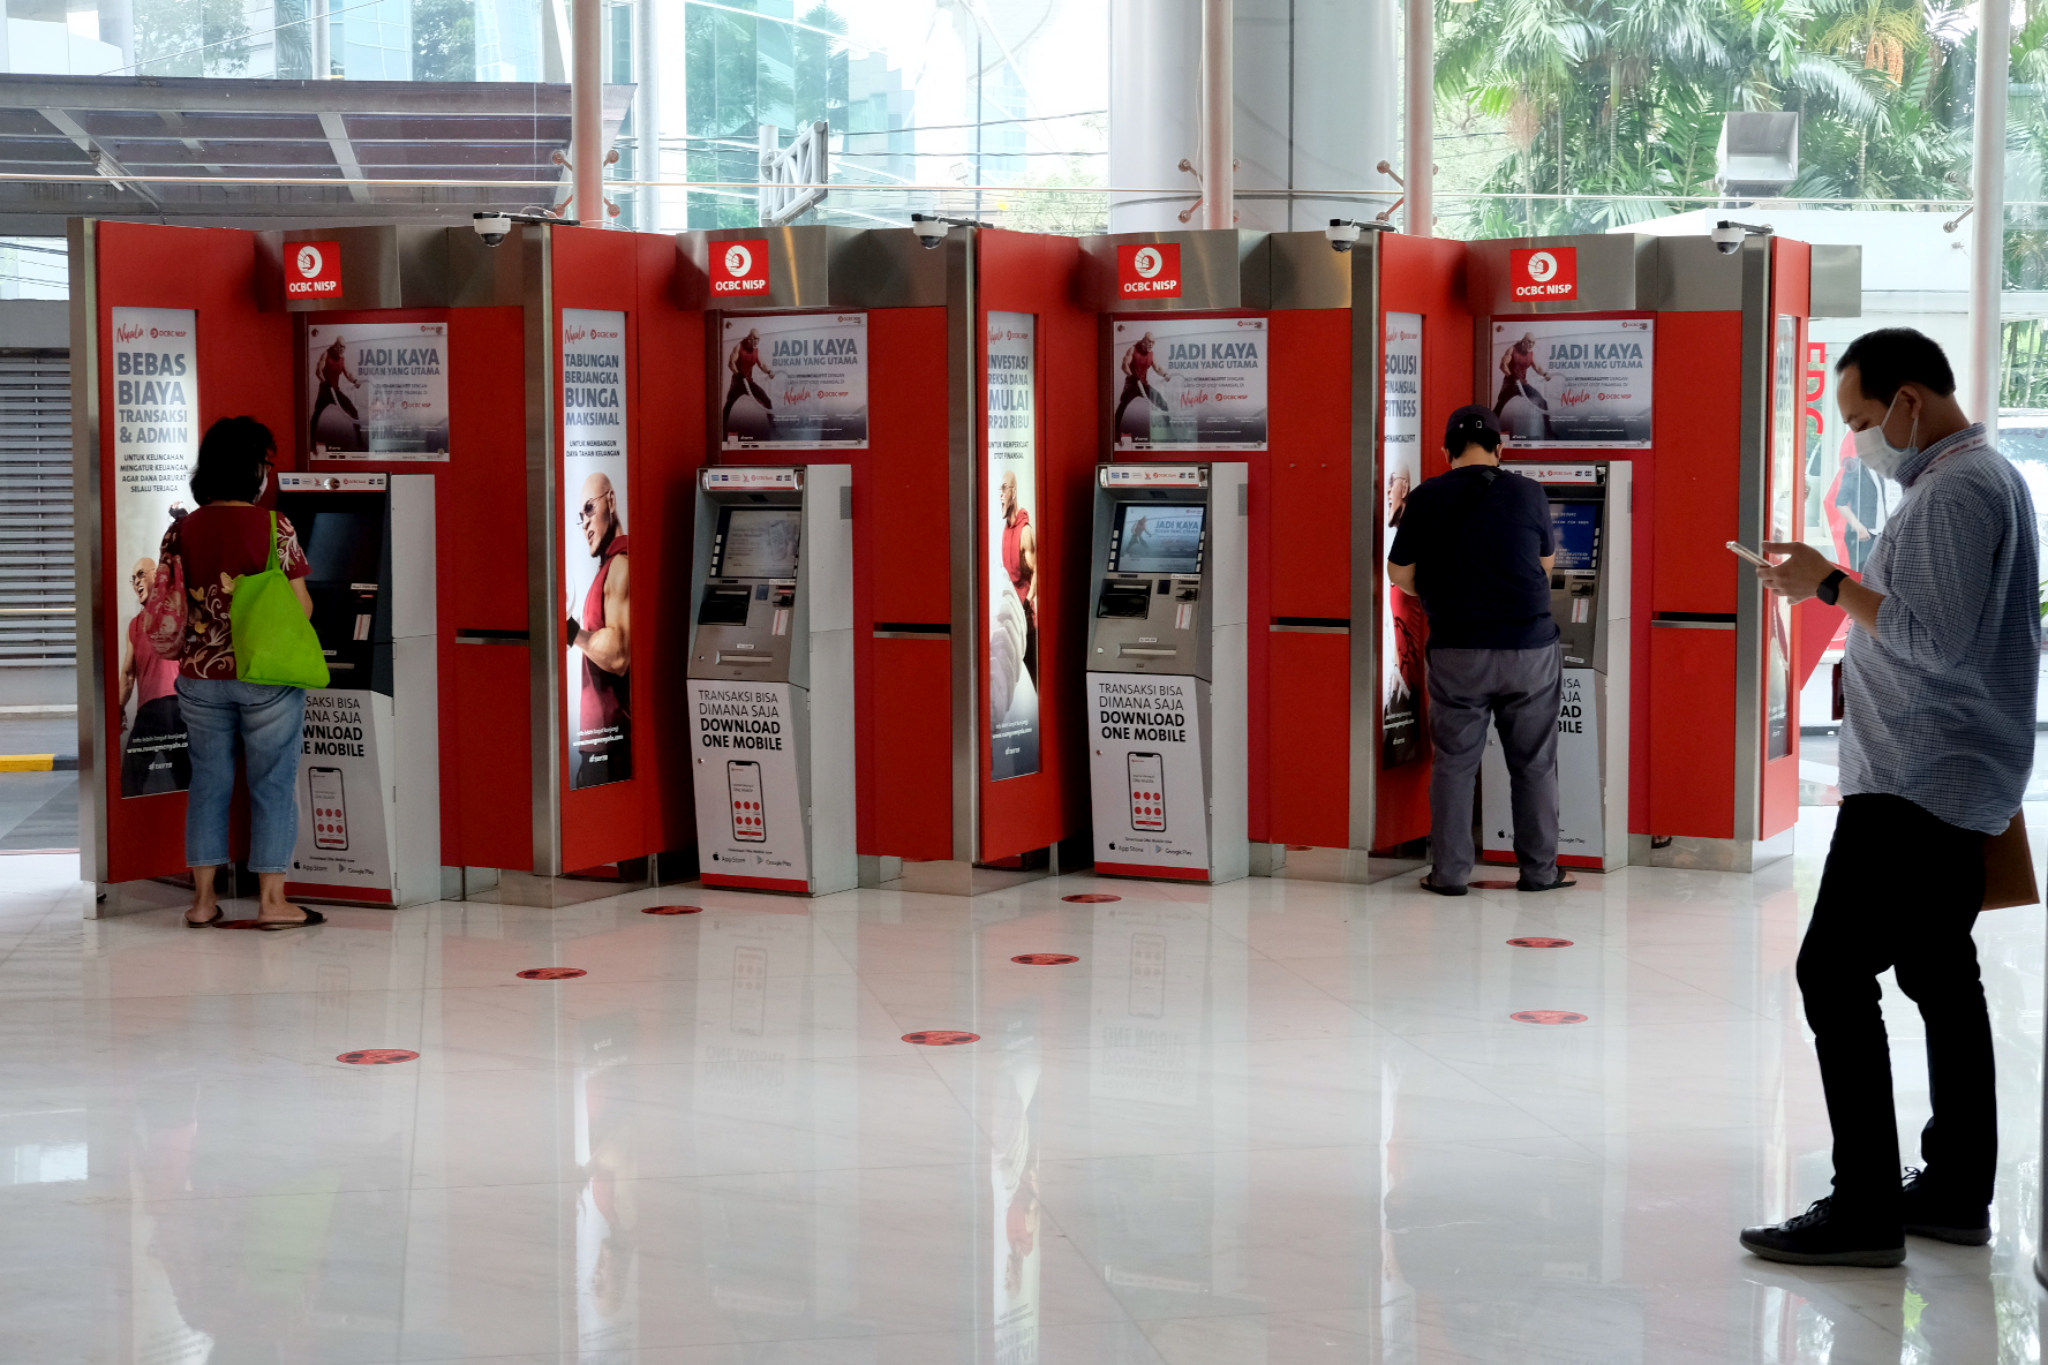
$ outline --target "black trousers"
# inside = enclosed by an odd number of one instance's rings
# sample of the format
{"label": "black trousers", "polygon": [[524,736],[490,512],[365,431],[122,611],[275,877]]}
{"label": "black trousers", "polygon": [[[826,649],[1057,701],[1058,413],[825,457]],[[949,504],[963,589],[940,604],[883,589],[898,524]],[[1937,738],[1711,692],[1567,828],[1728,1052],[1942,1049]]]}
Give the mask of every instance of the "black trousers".
{"label": "black trousers", "polygon": [[1997,1149],[1993,1051],[1989,1019],[1971,932],[1983,898],[1983,834],[1947,824],[1912,802],[1891,795],[1857,795],[1844,800],[1796,970],[1808,1022],[1813,1030],[1833,1137],[1835,1198],[1844,1211],[1888,1225],[1899,1217],[1900,1163],[1888,1041],[1880,1009],[1879,975],[1891,968],[1902,991],[1917,1004],[1925,1023],[1932,1115],[1921,1135],[1927,1181],[1956,1203],[1990,1203]]}

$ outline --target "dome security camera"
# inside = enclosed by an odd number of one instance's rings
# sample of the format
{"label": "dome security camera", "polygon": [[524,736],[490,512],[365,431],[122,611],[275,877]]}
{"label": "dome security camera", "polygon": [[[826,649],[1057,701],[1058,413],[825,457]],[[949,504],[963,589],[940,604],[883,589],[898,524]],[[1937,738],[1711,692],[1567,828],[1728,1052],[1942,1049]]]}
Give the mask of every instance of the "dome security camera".
{"label": "dome security camera", "polygon": [[478,212],[473,214],[472,229],[488,247],[498,247],[511,232],[514,222],[512,216],[504,213]]}
{"label": "dome security camera", "polygon": [[1331,219],[1324,231],[1326,238],[1333,249],[1340,253],[1349,252],[1361,237],[1363,229],[1358,223],[1347,220]]}
{"label": "dome security camera", "polygon": [[911,218],[911,227],[918,237],[921,244],[928,249],[937,248],[949,234],[951,226],[938,216],[919,213],[912,213]]}
{"label": "dome security camera", "polygon": [[1710,239],[1720,254],[1733,254],[1738,251],[1746,235],[1743,230],[1724,220],[1717,223],[1709,232]]}

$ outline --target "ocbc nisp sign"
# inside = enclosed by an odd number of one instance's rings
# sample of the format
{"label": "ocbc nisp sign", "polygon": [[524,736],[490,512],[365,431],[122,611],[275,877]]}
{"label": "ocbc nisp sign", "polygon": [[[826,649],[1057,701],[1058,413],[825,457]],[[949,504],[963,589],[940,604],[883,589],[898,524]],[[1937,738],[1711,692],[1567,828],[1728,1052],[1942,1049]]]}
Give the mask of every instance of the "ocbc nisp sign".
{"label": "ocbc nisp sign", "polygon": [[288,299],[324,298],[334,299],[342,296],[341,258],[338,241],[286,243],[286,294]]}
{"label": "ocbc nisp sign", "polygon": [[766,239],[710,242],[710,287],[713,296],[749,296],[766,294],[770,289],[768,243]]}
{"label": "ocbc nisp sign", "polygon": [[1120,296],[1127,299],[1179,297],[1181,293],[1181,248],[1179,243],[1168,242],[1152,244],[1119,244],[1118,249],[1118,280]]}
{"label": "ocbc nisp sign", "polygon": [[1512,249],[1510,253],[1510,273],[1511,297],[1518,301],[1573,300],[1577,299],[1577,249],[1572,246],[1535,249]]}

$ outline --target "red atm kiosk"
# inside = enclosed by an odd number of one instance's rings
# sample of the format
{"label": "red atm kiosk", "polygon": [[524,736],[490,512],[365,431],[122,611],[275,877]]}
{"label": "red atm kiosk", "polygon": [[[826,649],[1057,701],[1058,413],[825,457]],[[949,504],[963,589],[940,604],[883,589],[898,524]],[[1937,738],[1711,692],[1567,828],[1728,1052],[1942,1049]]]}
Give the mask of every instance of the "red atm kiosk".
{"label": "red atm kiosk", "polygon": [[[1340,251],[1323,232],[1192,231],[1087,238],[1099,331],[1103,458],[1117,460],[1244,459],[1250,478],[1249,819],[1253,871],[1267,875],[1369,882],[1414,865],[1415,843],[1428,835],[1428,748],[1413,701],[1421,687],[1417,604],[1398,601],[1382,569],[1390,516],[1409,485],[1442,469],[1428,421],[1464,401],[1472,342],[1463,284],[1464,244],[1369,231]],[[1258,422],[1219,421],[1204,415],[1235,404],[1258,409]],[[1248,379],[1246,340],[1256,348],[1256,379]]]}
{"label": "red atm kiosk", "polygon": [[1507,459],[1555,464],[1588,459],[1627,462],[1633,474],[1633,618],[1628,831],[1630,862],[1747,871],[1789,854],[1798,805],[1799,688],[1819,651],[1803,648],[1808,619],[1767,594],[1725,543],[1799,538],[1805,444],[1799,378],[1808,318],[1859,314],[1860,251],[1754,234],[1725,254],[1705,237],[1610,234],[1465,244],[1478,362],[1473,397],[1500,410],[1508,436]]}
{"label": "red atm kiosk", "polygon": [[[687,607],[689,487],[701,458],[702,334],[672,305],[678,264],[671,238],[558,226],[522,225],[493,245],[466,228],[393,227],[253,232],[82,222],[73,225],[73,331],[78,370],[81,601],[97,625],[80,660],[85,871],[104,889],[103,914],[177,899],[151,880],[182,873],[183,789],[123,790],[124,713],[115,705],[128,616],[119,589],[177,502],[203,424],[228,414],[254,414],[276,433],[282,467],[337,477],[423,475],[433,480],[442,895],[480,894],[545,903],[614,891],[650,876],[649,858],[689,847],[692,827],[680,727],[658,701],[681,689],[687,636],[658,626]],[[179,386],[129,393],[121,384],[147,349],[150,364],[182,369]],[[177,420],[123,422],[123,409]]]}
{"label": "red atm kiosk", "polygon": [[972,895],[1057,869],[1059,846],[1086,833],[1086,772],[1072,728],[1082,700],[1078,639],[1091,510],[1095,403],[1085,358],[1095,321],[1073,292],[1080,247],[1071,239],[927,223],[922,231],[815,226],[683,233],[678,300],[699,340],[699,381],[711,400],[697,429],[715,466],[846,464],[852,472],[857,841],[860,883]]}

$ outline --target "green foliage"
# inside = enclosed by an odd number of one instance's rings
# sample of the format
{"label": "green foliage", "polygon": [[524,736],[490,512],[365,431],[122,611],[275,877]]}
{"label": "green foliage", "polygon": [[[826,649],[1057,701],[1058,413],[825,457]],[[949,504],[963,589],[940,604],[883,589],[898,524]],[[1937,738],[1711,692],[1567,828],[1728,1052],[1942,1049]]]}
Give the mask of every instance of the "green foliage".
{"label": "green foliage", "polygon": [[133,13],[135,52],[139,74],[150,76],[233,76],[243,74],[250,58],[249,29],[242,0],[134,0]]}
{"label": "green foliage", "polygon": [[414,0],[412,18],[413,44],[413,79],[423,81],[474,81],[477,77],[475,14],[477,0]]}
{"label": "green foliage", "polygon": [[[690,180],[751,182],[757,179],[757,128],[771,122],[786,131],[821,118],[843,128],[849,87],[848,55],[843,40],[725,10],[691,7],[685,33],[688,144],[685,171]],[[754,195],[691,194],[687,220],[695,228],[750,226],[759,220]],[[804,25],[843,34],[845,19],[821,2],[798,16]]]}
{"label": "green foliage", "polygon": [[[1474,237],[1597,230],[1690,208],[1678,199],[1713,195],[1717,144],[1724,115],[1730,110],[1792,110],[1801,117],[1801,171],[1793,195],[1837,198],[1952,198],[1962,190],[1967,172],[1972,41],[1964,0],[1438,0],[1437,96],[1448,126],[1466,128],[1472,141],[1492,140],[1492,155],[1466,155],[1439,192],[1452,197],[1459,188],[1525,196],[1522,200],[1445,201],[1445,213],[1465,216],[1450,229]],[[1665,196],[1672,200],[1602,201],[1601,196]],[[1536,198],[1547,194],[1584,196],[1571,202]],[[2048,21],[2030,25],[2048,43]]]}

